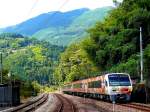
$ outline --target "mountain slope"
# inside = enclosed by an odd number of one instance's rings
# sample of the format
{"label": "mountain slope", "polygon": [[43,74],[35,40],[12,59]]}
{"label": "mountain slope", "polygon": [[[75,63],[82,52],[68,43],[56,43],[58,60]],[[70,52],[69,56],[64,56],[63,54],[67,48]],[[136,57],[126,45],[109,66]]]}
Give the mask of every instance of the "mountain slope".
{"label": "mountain slope", "polygon": [[59,12],[57,11],[53,12],[45,13],[21,23],[14,26],[12,26],[2,29],[1,28],[2,32],[9,32],[18,33],[24,35],[31,36],[40,40],[46,40],[50,42],[52,44],[61,45],[65,46],[75,41],[77,41],[84,37],[86,34],[86,29],[93,26],[97,21],[100,21],[104,19],[104,18],[108,13],[108,11],[112,10],[112,7],[102,7],[104,8],[99,8],[94,10],[90,10],[86,8],[79,9],[67,12]]}
{"label": "mountain slope", "polygon": [[95,23],[104,19],[104,18],[112,8],[113,7],[103,7],[105,8],[100,8],[93,10],[91,10],[87,11],[75,19],[74,20],[68,27],[63,27],[63,26],[55,28],[54,27],[50,27],[46,29],[41,30],[37,32],[33,35],[33,37],[44,40],[46,40],[53,44],[62,45],[66,46],[67,45],[75,41],[77,41],[84,37],[86,34],[86,30],[90,27],[92,27]]}
{"label": "mountain slope", "polygon": [[22,34],[27,35],[31,35],[40,30],[43,29],[50,27],[54,27],[56,28],[62,26],[66,27],[66,26],[70,25],[70,23],[79,16],[83,14],[85,12],[89,10],[90,9],[83,8],[81,9],[79,9],[63,13],[61,12],[56,11],[42,14],[36,17],[30,19],[17,25],[8,27],[4,29],[3,28],[3,32],[13,32]]}

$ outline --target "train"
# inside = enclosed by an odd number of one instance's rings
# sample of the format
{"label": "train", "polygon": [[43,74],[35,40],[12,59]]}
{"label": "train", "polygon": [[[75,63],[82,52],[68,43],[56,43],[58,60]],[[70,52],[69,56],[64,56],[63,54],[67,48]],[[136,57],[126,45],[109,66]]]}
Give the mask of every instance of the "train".
{"label": "train", "polygon": [[113,102],[118,101],[130,101],[131,97],[131,93],[133,88],[132,85],[132,81],[129,74],[125,73],[108,73],[99,76],[85,79],[76,81],[69,83],[65,84],[62,90],[64,93],[81,96],[91,97],[98,98],[104,100],[108,100]]}

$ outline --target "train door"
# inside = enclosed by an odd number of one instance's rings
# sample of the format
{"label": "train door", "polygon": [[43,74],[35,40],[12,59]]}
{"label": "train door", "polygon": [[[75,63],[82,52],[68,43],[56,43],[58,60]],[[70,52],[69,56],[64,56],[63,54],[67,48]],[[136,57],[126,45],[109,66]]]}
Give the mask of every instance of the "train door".
{"label": "train door", "polygon": [[101,84],[102,94],[105,94],[105,77],[103,75],[101,78]]}
{"label": "train door", "polygon": [[105,95],[108,91],[108,83],[105,79],[104,84],[105,82]]}
{"label": "train door", "polygon": [[83,83],[86,85],[84,87],[85,89],[86,94],[88,91],[88,83]]}
{"label": "train door", "polygon": [[108,84],[108,79],[105,75],[104,81],[105,89],[105,94],[108,94],[109,85]]}

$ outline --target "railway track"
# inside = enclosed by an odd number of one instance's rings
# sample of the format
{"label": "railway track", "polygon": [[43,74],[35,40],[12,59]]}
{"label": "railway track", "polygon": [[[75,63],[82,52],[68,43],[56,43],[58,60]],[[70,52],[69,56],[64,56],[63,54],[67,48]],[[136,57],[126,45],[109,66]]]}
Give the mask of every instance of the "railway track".
{"label": "railway track", "polygon": [[56,112],[76,112],[76,109],[74,105],[70,100],[63,96],[59,94],[55,94],[55,95],[58,99],[60,103],[60,105],[58,107],[55,111]]}
{"label": "railway track", "polygon": [[31,101],[29,101],[19,106],[5,110],[1,111],[4,112],[31,112],[38,108],[39,106],[46,102],[48,98],[48,94],[42,94],[44,95],[39,95],[41,96],[37,97]]}
{"label": "railway track", "polygon": [[131,103],[127,104],[121,104],[121,105],[126,107],[133,108],[146,112],[150,112],[150,106],[140,104],[134,103]]}

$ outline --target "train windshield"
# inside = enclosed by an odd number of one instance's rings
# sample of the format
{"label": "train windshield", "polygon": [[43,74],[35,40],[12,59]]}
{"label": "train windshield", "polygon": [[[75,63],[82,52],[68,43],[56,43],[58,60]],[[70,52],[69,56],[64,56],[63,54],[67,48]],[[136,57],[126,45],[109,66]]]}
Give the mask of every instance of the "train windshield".
{"label": "train windshield", "polygon": [[109,85],[112,86],[131,86],[130,80],[128,75],[122,74],[113,74],[108,76],[109,78]]}

